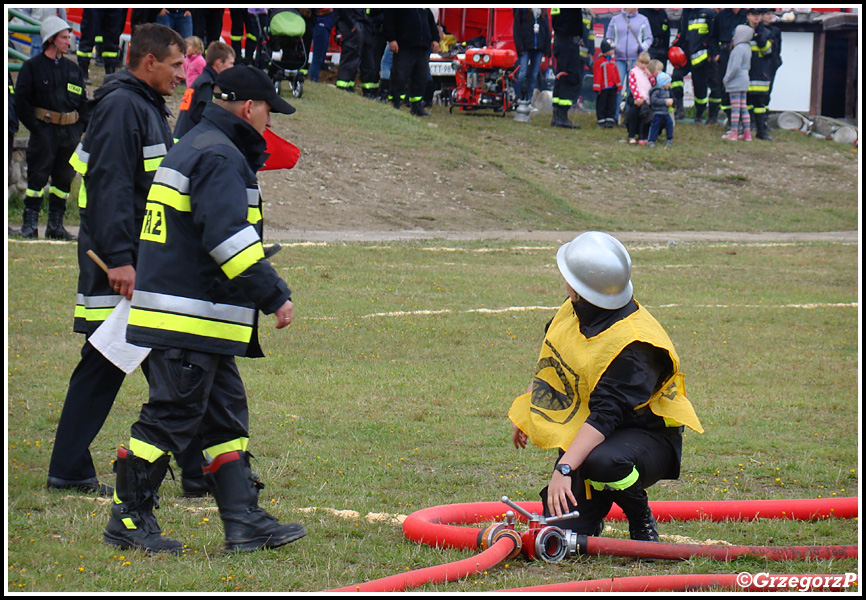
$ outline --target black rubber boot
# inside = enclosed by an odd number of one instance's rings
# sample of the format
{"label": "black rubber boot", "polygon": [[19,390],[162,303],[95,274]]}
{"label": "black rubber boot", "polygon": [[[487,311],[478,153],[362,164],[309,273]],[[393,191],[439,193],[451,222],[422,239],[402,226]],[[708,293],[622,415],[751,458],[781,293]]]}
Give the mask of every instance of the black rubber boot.
{"label": "black rubber boot", "polygon": [[769,133],[769,116],[767,113],[755,114],[755,119],[757,127],[757,139],[768,141],[773,141]]}
{"label": "black rubber boot", "polygon": [[569,107],[566,105],[556,105],[554,108],[554,126],[556,127],[574,129],[578,129],[580,126],[570,121],[568,117],[568,113]]}
{"label": "black rubber boot", "polygon": [[23,212],[22,225],[19,234],[23,239],[38,239],[38,220],[39,210],[33,208],[25,207]]}
{"label": "black rubber boot", "polygon": [[48,220],[45,235],[46,239],[50,239],[64,241],[74,241],[78,238],[64,229],[63,222],[64,212],[53,209],[51,209],[48,216]]}
{"label": "black rubber boot", "polygon": [[713,125],[718,124],[718,118],[720,110],[720,104],[717,102],[709,102],[707,125]]}
{"label": "black rubber boot", "polygon": [[429,112],[425,110],[421,101],[416,101],[411,103],[410,107],[410,111],[412,115],[422,117],[430,116]]}
{"label": "black rubber boot", "polygon": [[169,552],[178,554],[183,551],[183,543],[163,535],[153,511],[158,505],[158,491],[169,465],[169,455],[164,455],[153,463],[137,457],[131,451],[120,447],[115,465],[116,478],[115,495],[109,522],[104,531],[103,540],[106,544],[124,549],[133,548],[141,549],[151,553]]}
{"label": "black rubber boot", "polygon": [[610,492],[612,499],[624,512],[628,520],[630,539],[635,540],[659,542],[659,538],[656,521],[649,506],[648,499],[645,489],[636,484],[625,490]]}
{"label": "black rubber boot", "polygon": [[263,548],[276,548],[306,536],[306,529],[299,523],[281,523],[258,505],[259,490],[265,487],[252,472],[249,463],[249,452],[234,451],[219,455],[209,464],[204,467],[205,479],[216,501],[224,527],[226,550],[230,552],[241,551],[251,551]]}

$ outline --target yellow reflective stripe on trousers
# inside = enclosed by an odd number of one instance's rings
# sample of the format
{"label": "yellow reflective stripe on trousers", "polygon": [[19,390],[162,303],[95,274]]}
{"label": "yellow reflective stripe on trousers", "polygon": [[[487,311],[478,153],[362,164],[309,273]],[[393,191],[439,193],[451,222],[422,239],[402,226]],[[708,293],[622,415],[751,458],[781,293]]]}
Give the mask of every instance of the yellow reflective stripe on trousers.
{"label": "yellow reflective stripe on trousers", "polygon": [[615,490],[625,490],[639,480],[639,474],[635,466],[632,471],[632,472],[624,478],[613,482],[598,482],[587,480],[594,489],[601,492],[607,486]]}
{"label": "yellow reflective stripe on trousers", "polygon": [[132,307],[129,314],[128,325],[160,330],[171,331],[204,337],[214,338],[244,343],[248,343],[252,334],[252,326],[221,322],[195,317],[155,311],[144,310]]}
{"label": "yellow reflective stripe on trousers", "polygon": [[211,461],[222,454],[235,451],[246,452],[249,442],[249,438],[242,437],[204,449],[203,454],[206,460]]}
{"label": "yellow reflective stripe on trousers", "polygon": [[143,441],[134,438],[130,438],[129,449],[135,456],[151,463],[154,462],[167,453],[157,447]]}

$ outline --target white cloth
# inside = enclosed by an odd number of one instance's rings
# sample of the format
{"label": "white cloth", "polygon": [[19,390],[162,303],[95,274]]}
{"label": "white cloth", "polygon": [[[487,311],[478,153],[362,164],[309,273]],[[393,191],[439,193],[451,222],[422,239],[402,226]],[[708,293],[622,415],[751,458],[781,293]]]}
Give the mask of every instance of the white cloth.
{"label": "white cloth", "polygon": [[111,362],[127,374],[131,373],[137,368],[150,352],[149,348],[134,345],[127,342],[125,336],[130,309],[130,301],[124,297],[113,310],[109,316],[96,330],[89,339],[90,343]]}

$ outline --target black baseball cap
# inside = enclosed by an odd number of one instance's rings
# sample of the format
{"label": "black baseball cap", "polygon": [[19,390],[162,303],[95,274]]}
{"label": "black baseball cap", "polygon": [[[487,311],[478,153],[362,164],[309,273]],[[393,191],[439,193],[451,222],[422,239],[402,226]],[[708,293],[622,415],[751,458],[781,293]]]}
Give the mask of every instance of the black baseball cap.
{"label": "black baseball cap", "polygon": [[297,110],[279,96],[272,81],[264,71],[254,67],[243,65],[236,65],[219,73],[214,85],[219,88],[220,92],[214,91],[214,98],[229,101],[239,101],[250,100],[265,101],[270,105],[272,112],[290,115]]}

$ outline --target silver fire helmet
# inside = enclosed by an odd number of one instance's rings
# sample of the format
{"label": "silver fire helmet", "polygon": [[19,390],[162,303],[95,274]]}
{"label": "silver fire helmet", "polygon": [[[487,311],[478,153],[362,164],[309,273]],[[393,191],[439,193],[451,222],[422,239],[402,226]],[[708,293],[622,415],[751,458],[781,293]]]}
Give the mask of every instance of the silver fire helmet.
{"label": "silver fire helmet", "polygon": [[64,20],[56,16],[51,16],[41,23],[40,35],[42,39],[43,47],[55,36],[59,33],[65,30],[72,31],[72,27]]}
{"label": "silver fire helmet", "polygon": [[620,242],[610,235],[602,232],[590,231],[580,235],[570,242],[562,245],[557,253],[557,263],[561,274],[578,295],[594,305],[609,310],[621,308],[629,302],[633,294],[633,287],[630,279],[631,273],[631,262],[628,252]]}

